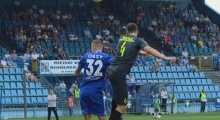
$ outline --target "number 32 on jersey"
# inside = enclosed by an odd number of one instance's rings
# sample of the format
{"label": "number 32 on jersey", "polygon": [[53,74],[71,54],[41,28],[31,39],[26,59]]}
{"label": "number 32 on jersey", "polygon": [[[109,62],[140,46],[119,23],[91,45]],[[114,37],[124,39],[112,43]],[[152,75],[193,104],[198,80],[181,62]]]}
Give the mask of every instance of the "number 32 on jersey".
{"label": "number 32 on jersey", "polygon": [[88,67],[87,71],[86,69],[86,74],[92,76],[102,76],[103,75],[101,71],[101,70],[103,66],[103,62],[100,60],[96,60],[96,61],[93,59],[87,59]]}

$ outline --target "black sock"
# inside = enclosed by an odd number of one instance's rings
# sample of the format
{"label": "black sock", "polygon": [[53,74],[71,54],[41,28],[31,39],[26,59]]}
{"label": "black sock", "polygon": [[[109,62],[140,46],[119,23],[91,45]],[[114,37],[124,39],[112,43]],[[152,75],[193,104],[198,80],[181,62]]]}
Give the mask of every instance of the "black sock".
{"label": "black sock", "polygon": [[112,101],[112,105],[111,112],[112,114],[117,107],[117,104],[114,100],[113,98]]}
{"label": "black sock", "polygon": [[120,111],[114,110],[111,114],[109,118],[109,120],[121,120],[121,116],[123,115],[119,112]]}

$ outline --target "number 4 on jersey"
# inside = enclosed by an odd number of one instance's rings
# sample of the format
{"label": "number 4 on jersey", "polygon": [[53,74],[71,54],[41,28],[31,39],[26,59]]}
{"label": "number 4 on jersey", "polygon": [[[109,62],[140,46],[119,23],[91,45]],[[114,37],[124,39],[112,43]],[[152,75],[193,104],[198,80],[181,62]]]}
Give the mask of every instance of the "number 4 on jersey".
{"label": "number 4 on jersey", "polygon": [[123,42],[123,43],[120,50],[121,54],[121,56],[123,56],[126,48],[126,46],[125,48],[126,42]]}
{"label": "number 4 on jersey", "polygon": [[[96,61],[93,59],[87,59],[88,66],[89,70],[87,68],[86,73],[87,75],[96,76],[102,76],[102,72],[100,72],[103,66],[103,64],[101,60],[96,60]],[[95,66],[96,65],[97,66],[98,65],[97,69],[95,71],[94,69],[93,62]]]}

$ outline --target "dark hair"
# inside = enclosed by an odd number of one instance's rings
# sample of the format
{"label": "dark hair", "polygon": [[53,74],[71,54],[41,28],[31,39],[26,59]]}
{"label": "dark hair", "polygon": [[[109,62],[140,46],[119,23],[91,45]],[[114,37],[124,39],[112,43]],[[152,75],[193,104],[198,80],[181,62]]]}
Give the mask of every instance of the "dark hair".
{"label": "dark hair", "polygon": [[129,33],[136,32],[138,29],[137,25],[134,23],[128,23],[126,27],[127,32]]}

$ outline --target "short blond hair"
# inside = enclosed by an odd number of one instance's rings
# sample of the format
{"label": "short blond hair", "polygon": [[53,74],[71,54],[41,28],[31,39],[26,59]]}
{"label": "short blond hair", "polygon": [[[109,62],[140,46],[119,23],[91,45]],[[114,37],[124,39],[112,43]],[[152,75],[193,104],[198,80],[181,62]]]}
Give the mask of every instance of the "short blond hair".
{"label": "short blond hair", "polygon": [[103,47],[103,42],[100,40],[96,39],[92,41],[92,46],[94,46],[100,49],[104,48]]}

